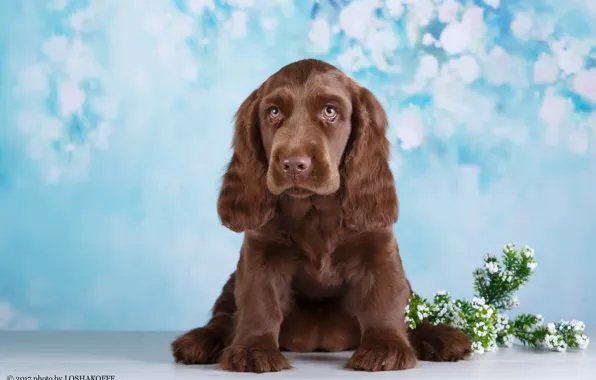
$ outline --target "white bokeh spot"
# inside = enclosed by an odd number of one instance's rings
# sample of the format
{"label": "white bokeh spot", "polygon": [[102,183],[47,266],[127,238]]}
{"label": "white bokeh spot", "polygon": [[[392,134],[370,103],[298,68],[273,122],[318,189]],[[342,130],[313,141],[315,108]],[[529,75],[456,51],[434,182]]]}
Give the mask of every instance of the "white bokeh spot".
{"label": "white bokeh spot", "polygon": [[424,138],[425,134],[424,129],[424,125],[420,118],[420,113],[411,108],[408,108],[396,116],[393,122],[395,126],[397,137],[400,142],[400,146],[406,151],[414,149],[420,146],[424,143]]}
{"label": "white bokeh spot", "polygon": [[81,110],[86,98],[86,94],[76,83],[72,82],[65,82],[60,85],[58,92],[58,96],[60,107],[60,111],[63,116],[68,117],[77,112]]}
{"label": "white bokeh spot", "polygon": [[572,83],[572,87],[575,92],[589,100],[594,103],[596,103],[596,68],[592,68],[588,70],[583,70],[578,73],[573,79]]}
{"label": "white bokeh spot", "polygon": [[539,111],[539,115],[542,120],[546,123],[552,125],[558,125],[565,120],[568,114],[569,110],[569,101],[566,99],[556,94],[553,89],[548,89],[545,94],[543,101]]}
{"label": "white bokeh spot", "polygon": [[331,42],[331,29],[327,20],[320,18],[318,18],[312,21],[311,28],[309,35],[309,39],[313,44],[316,51],[321,52],[326,52],[329,50]]}
{"label": "white bokeh spot", "polygon": [[534,72],[533,79],[536,84],[548,84],[552,83],[556,81],[559,75],[559,67],[556,59],[550,55],[543,53],[541,53],[538,59],[534,64]]}

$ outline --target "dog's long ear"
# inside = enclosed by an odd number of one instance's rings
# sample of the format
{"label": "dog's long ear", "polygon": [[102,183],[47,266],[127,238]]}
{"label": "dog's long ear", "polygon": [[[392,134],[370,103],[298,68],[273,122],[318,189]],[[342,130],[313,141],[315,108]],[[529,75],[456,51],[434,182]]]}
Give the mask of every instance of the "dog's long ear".
{"label": "dog's long ear", "polygon": [[386,137],[386,132],[388,125],[387,116],[382,106],[376,97],[367,89],[359,87],[354,92],[352,101],[354,109],[352,117],[352,134],[344,157],[343,180],[343,201],[344,223],[346,227],[361,231],[370,230],[384,227],[394,224],[398,218],[398,201],[394,179],[389,166],[390,144]]}
{"label": "dog's long ear", "polygon": [[271,219],[274,213],[275,205],[275,198],[268,190],[266,184],[267,165],[259,126],[258,111],[258,98],[256,89],[242,103],[235,115],[235,129],[232,146],[233,154],[224,176],[219,196],[217,208],[221,223],[232,231],[239,232],[259,228]]}

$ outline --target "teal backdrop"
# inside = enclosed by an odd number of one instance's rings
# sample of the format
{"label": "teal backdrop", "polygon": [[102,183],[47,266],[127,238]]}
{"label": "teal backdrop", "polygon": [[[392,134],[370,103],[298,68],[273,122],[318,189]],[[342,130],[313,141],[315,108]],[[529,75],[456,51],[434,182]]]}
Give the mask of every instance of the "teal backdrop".
{"label": "teal backdrop", "polygon": [[543,314],[546,320],[583,319],[589,327],[596,324],[596,57],[596,0],[5,0],[0,3],[0,329],[183,330],[205,322],[210,308],[236,262],[242,237],[220,226],[215,207],[221,176],[230,154],[233,115],[242,100],[268,76],[287,63],[306,57],[320,58],[338,66],[376,94],[389,113],[392,163],[401,203],[401,217],[395,227],[407,272],[417,292],[427,296],[442,288],[459,297],[472,297],[472,274],[486,252],[498,253],[507,241],[535,248],[538,266],[530,283],[519,293],[521,311]]}

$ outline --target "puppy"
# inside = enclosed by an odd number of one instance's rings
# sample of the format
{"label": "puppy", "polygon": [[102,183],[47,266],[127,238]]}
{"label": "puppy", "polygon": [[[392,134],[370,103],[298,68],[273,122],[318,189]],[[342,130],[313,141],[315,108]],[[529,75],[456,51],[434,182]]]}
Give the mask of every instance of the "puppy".
{"label": "puppy", "polygon": [[206,326],[189,331],[171,344],[176,362],[187,364],[210,364],[219,362],[222,369],[240,372],[270,372],[291,368],[282,351],[355,351],[347,363],[348,368],[367,371],[405,370],[416,366],[416,360],[457,361],[471,353],[471,342],[464,333],[445,325],[422,324],[411,332],[405,324],[404,311],[411,294],[392,227],[398,218],[398,199],[389,163],[390,145],[386,137],[387,117],[380,103],[370,91],[360,86],[332,65],[308,58],[288,65],[271,76],[242,103],[236,115],[232,157],[224,176],[217,207],[223,225],[235,232],[245,232],[237,269],[231,276],[214,306],[212,317]]}

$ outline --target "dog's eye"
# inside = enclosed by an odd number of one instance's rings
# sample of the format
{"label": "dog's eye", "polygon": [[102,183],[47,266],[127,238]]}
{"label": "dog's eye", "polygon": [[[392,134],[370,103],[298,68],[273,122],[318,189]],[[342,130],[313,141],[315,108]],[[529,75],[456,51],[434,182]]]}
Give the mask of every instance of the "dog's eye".
{"label": "dog's eye", "polygon": [[336,108],[335,107],[331,105],[326,105],[323,111],[323,115],[325,119],[333,121],[331,120],[333,120],[337,117],[338,113]]}
{"label": "dog's eye", "polygon": [[272,120],[276,120],[280,117],[281,113],[278,107],[276,106],[272,106],[269,110],[269,116]]}

